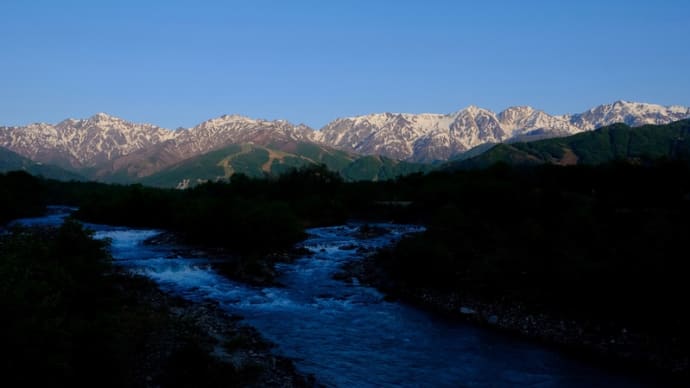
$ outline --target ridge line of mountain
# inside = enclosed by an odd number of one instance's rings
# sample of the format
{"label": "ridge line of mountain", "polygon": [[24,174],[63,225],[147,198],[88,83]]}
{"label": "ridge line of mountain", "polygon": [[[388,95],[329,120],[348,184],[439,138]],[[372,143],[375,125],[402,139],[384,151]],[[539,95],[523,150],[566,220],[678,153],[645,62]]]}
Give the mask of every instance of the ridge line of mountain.
{"label": "ridge line of mountain", "polygon": [[238,113],[225,114],[204,120],[191,127],[178,127],[174,129],[169,128],[149,122],[140,122],[130,121],[122,117],[103,112],[98,112],[86,118],[76,118],[72,117],[66,118],[57,123],[53,123],[40,121],[28,123],[24,125],[4,125],[0,124],[0,128],[21,128],[33,126],[58,126],[65,123],[83,122],[83,121],[111,119],[137,125],[159,128],[174,132],[193,129],[206,123],[222,119],[238,119],[256,122],[283,122],[296,126],[309,128],[315,131],[320,131],[333,122],[356,119],[366,117],[387,115],[392,116],[454,116],[466,111],[486,111],[498,116],[512,110],[528,110],[543,113],[550,116],[560,118],[569,118],[581,115],[605,106],[628,105],[638,105],[660,107],[672,110],[679,110],[688,111],[690,107],[676,104],[670,105],[662,105],[653,103],[629,101],[621,99],[609,104],[598,105],[584,112],[580,113],[551,114],[530,105],[514,105],[497,112],[471,104],[465,107],[449,113],[427,112],[414,113],[410,112],[394,112],[390,111],[374,112],[356,115],[337,117],[318,129],[303,123],[295,124],[289,120],[280,118],[270,119],[257,117],[255,118]]}
{"label": "ridge line of mountain", "polygon": [[379,113],[336,119],[319,130],[284,120],[255,119],[240,115],[225,115],[207,120],[192,128],[171,130],[151,124],[134,123],[103,113],[96,114],[86,119],[67,119],[55,124],[38,123],[20,127],[0,127],[0,145],[31,160],[73,170],[97,179],[115,174],[138,177],[147,176],[179,162],[233,144],[255,144],[279,151],[293,152],[302,143],[311,143],[323,149],[333,149],[353,154],[384,156],[393,159],[414,162],[446,161],[484,144],[534,140],[572,135],[615,123],[621,122],[634,127],[647,124],[664,124],[690,117],[690,108],[621,101],[592,108],[582,113],[556,116],[528,106],[510,107],[498,113],[472,105],[450,114]]}
{"label": "ridge line of mountain", "polygon": [[501,162],[513,166],[532,166],[546,164],[565,166],[578,165],[594,166],[616,161],[623,161],[633,164],[652,164],[661,161],[677,161],[686,162],[690,161],[690,118],[662,125],[645,125],[633,128],[623,123],[619,123],[566,137],[546,139],[530,142],[521,142],[497,144],[484,152],[467,158],[450,161],[440,167],[445,170],[472,169],[483,169]]}

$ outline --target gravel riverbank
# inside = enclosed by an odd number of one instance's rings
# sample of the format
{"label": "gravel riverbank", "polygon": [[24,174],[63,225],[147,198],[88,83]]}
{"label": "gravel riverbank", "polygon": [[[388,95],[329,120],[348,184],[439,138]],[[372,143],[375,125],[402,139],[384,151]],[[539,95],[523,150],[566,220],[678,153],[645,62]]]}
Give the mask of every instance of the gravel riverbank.
{"label": "gravel riverbank", "polygon": [[243,324],[240,317],[228,315],[213,302],[193,303],[164,293],[151,282],[138,276],[119,274],[118,281],[120,292],[138,308],[146,309],[158,324],[150,328],[145,342],[134,356],[131,386],[148,387],[187,386],[309,387],[318,386],[313,377],[299,375],[290,360],[271,353],[272,345],[263,339],[256,330]]}
{"label": "gravel riverbank", "polygon": [[452,318],[487,327],[552,346],[578,357],[593,359],[602,364],[661,377],[672,385],[686,383],[690,380],[688,349],[683,346],[681,339],[661,333],[653,335],[618,325],[582,320],[571,317],[567,318],[509,301],[488,303],[470,296],[443,292],[438,290],[406,287],[396,283],[377,263],[372,252],[363,252],[366,258],[347,264],[336,277],[349,282],[355,277],[361,283],[377,288],[392,299],[398,299]]}

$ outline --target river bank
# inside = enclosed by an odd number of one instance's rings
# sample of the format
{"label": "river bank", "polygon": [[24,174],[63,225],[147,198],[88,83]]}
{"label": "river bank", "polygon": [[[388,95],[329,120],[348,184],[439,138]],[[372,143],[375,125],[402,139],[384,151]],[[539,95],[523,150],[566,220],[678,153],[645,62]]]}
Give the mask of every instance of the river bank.
{"label": "river bank", "polygon": [[690,379],[688,350],[681,345],[679,338],[663,335],[653,335],[618,325],[560,316],[556,314],[538,310],[522,304],[509,301],[487,302],[475,297],[426,288],[406,287],[390,277],[376,261],[374,251],[362,252],[364,259],[346,263],[334,277],[347,282],[356,281],[376,288],[392,300],[399,300],[438,314],[541,343],[567,353],[575,357],[589,360],[629,372],[656,376],[671,385],[682,385]]}
{"label": "river bank", "polygon": [[[98,232],[88,231],[74,221],[64,221],[70,209],[63,209],[39,218],[17,220],[14,224],[26,227],[15,229],[0,240],[1,269],[7,283],[8,294],[3,296],[5,311],[12,318],[3,334],[9,342],[3,350],[14,357],[7,375],[11,386],[33,380],[76,386],[86,385],[142,387],[239,386],[316,387],[314,378],[298,373],[290,359],[276,355],[273,344],[263,338],[258,331],[242,322],[242,317],[223,310],[216,301],[207,299],[191,301],[161,289],[159,285],[126,265],[132,236],[159,234],[155,231],[127,230],[91,224]],[[155,262],[159,250],[144,251],[140,257]],[[30,273],[28,277],[12,277],[17,273]],[[175,261],[168,254],[160,262]],[[31,367],[46,373],[30,374]],[[34,288],[42,291],[25,293]],[[44,335],[45,341],[35,341]]]}
{"label": "river bank", "polygon": [[289,263],[299,258],[311,255],[310,251],[304,248],[295,246],[288,249],[278,250],[271,253],[259,255],[240,255],[224,247],[204,246],[191,244],[179,245],[183,239],[179,234],[168,231],[164,231],[143,241],[143,244],[153,246],[176,246],[173,253],[178,256],[193,258],[202,258],[213,257],[217,259],[212,265],[218,273],[230,279],[254,286],[260,287],[281,286],[277,279],[276,264],[283,263]]}
{"label": "river bank", "polygon": [[166,386],[237,386],[310,387],[317,386],[313,377],[300,375],[290,360],[272,353],[273,345],[268,342],[253,328],[243,324],[240,317],[230,315],[220,309],[216,302],[194,303],[161,291],[153,282],[140,276],[117,272],[112,275],[123,299],[131,301],[133,308],[142,309],[159,324],[150,327],[145,343],[133,357],[132,364],[134,368],[129,386],[151,387]]}
{"label": "river bank", "polygon": [[[302,376],[313,374],[319,382],[331,386],[398,386],[402,385],[455,386],[538,386],[578,387],[585,386],[656,387],[660,384],[642,382],[625,374],[563,357],[560,353],[537,344],[510,338],[497,332],[454,322],[404,303],[388,302],[381,293],[370,287],[334,280],[333,276],[344,263],[361,260],[362,255],[393,244],[405,235],[423,230],[420,226],[392,224],[366,225],[355,223],[339,226],[309,229],[309,237],[297,246],[311,253],[276,264],[277,283],[255,286],[230,279],[216,271],[216,264],[225,259],[200,249],[195,256],[187,253],[198,248],[181,246],[173,240],[152,245],[143,243],[161,231],[91,224],[96,239],[109,241],[115,268],[142,276],[158,290],[149,297],[150,288],[125,283],[119,287],[130,291],[120,298],[130,302],[110,304],[136,314],[128,320],[135,331],[144,330],[148,336],[136,341],[124,332],[121,336],[127,344],[145,344],[123,353],[122,360],[136,373],[125,386],[211,386],[223,384],[249,386],[295,386],[315,384],[313,379],[296,377],[297,381],[290,381],[292,373],[272,352],[290,359]],[[236,328],[244,324],[251,325],[276,347],[264,351],[264,342]],[[60,224],[61,218],[25,220],[28,224]]]}
{"label": "river bank", "polygon": [[[213,264],[213,268],[227,278],[251,284],[256,288],[240,298],[235,296],[229,298],[231,304],[247,311],[250,324],[258,323],[257,327],[274,335],[286,332],[286,327],[266,322],[263,315],[267,310],[280,317],[285,326],[302,333],[306,324],[309,328],[308,332],[318,336],[331,335],[341,327],[326,317],[336,317],[347,312],[358,325],[389,308],[397,309],[394,304],[376,301],[376,296],[361,288],[356,280],[343,288],[335,283],[318,281],[317,272],[330,277],[344,263],[347,271],[336,277],[342,280],[351,280],[354,276],[364,284],[374,286],[387,294],[386,300],[399,299],[427,311],[431,310],[502,333],[508,333],[520,338],[527,338],[556,350],[564,350],[571,355],[576,354],[587,364],[606,364],[606,369],[619,371],[627,375],[638,375],[637,371],[631,369],[632,361],[628,360],[613,365],[616,358],[606,353],[615,345],[603,342],[614,339],[618,349],[624,349],[639,339],[633,331],[627,329],[615,337],[614,328],[597,327],[591,323],[560,319],[528,310],[526,306],[515,304],[490,304],[457,295],[447,295],[427,289],[411,290],[395,285],[373,261],[370,255],[381,245],[369,243],[382,238],[387,241],[393,228],[366,224],[314,229],[311,239],[299,245],[308,255],[282,253],[262,257],[262,264],[275,275],[259,280],[235,270],[237,263],[224,265],[228,272],[218,271],[223,265]],[[301,361],[305,354],[293,351],[313,339],[303,338],[299,341],[282,339],[277,340],[289,355]],[[206,248],[186,248],[178,253],[185,257],[223,256],[221,251],[210,251]],[[354,306],[363,307],[362,303],[377,305],[376,313],[361,315],[350,308]],[[306,322],[313,319],[330,322],[323,327],[331,327],[325,334]],[[210,293],[225,298],[235,292],[214,288]],[[402,338],[405,343],[414,344],[409,331]],[[377,341],[377,339],[356,335],[357,341]],[[175,241],[172,237],[166,241],[158,241],[164,245],[170,245]],[[375,319],[366,327],[379,326],[380,322]],[[293,314],[301,316],[293,322],[288,323]],[[658,386],[657,382],[666,380],[653,378],[652,386]],[[306,290],[314,295],[303,300]],[[352,327],[347,327],[348,336],[355,332]],[[609,331],[611,338],[604,338],[603,331]],[[299,293],[287,298],[292,289]],[[333,345],[320,344],[319,348]],[[350,343],[346,348],[357,347]],[[329,381],[339,381],[339,376]],[[342,362],[338,357],[333,363]],[[301,301],[295,304],[295,296]],[[366,356],[374,355],[367,350]],[[594,357],[600,362],[591,362]],[[638,365],[648,365],[645,361]],[[149,244],[157,241],[147,240]]]}

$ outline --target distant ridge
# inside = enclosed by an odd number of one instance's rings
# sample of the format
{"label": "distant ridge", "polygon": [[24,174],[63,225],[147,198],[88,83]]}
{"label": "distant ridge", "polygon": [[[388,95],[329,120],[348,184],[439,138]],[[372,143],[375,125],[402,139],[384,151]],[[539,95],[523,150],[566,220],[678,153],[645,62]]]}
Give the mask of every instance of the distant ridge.
{"label": "distant ridge", "polygon": [[47,165],[37,162],[31,160],[9,150],[3,147],[0,147],[0,173],[3,173],[11,171],[24,171],[34,175],[40,176],[51,179],[64,180],[84,180],[85,178],[75,173],[51,165]]}
{"label": "distant ridge", "polygon": [[311,166],[324,165],[330,170],[337,172],[347,181],[374,181],[391,179],[417,172],[426,172],[432,168],[428,165],[399,161],[379,156],[359,156],[337,150],[327,148],[303,141],[281,151],[253,144],[234,144],[187,159],[141,179],[141,183],[151,186],[185,188],[208,181],[216,181],[230,178],[236,172],[252,177],[275,177],[292,169]]}
{"label": "distant ridge", "polygon": [[379,154],[398,159],[425,162],[450,159],[459,154],[485,143],[500,143],[518,140],[527,140],[566,136],[621,122],[633,126],[649,124],[665,124],[690,117],[690,108],[623,101],[618,101],[611,104],[601,105],[579,114],[554,116],[528,106],[511,107],[497,114],[489,110],[471,106],[450,114],[400,114],[384,113],[338,119],[324,127],[317,136],[319,140],[336,148],[366,154]]}
{"label": "distant ridge", "polygon": [[526,143],[500,144],[481,154],[467,159],[450,162],[442,168],[449,169],[465,169],[484,168],[500,162],[518,166],[523,165],[551,164],[558,165],[596,165],[618,160],[634,163],[645,163],[661,159],[690,161],[690,120],[683,120],[663,125],[646,125],[634,128],[621,123],[566,137],[543,140]]}
{"label": "distant ridge", "polygon": [[104,113],[99,113],[86,119],[67,119],[57,124],[40,123],[15,127],[0,127],[0,145],[33,161],[57,166],[97,180],[126,183],[143,179],[193,158],[233,145],[247,144],[293,155],[299,158],[305,156],[295,152],[295,144],[311,144],[325,149],[338,150],[355,155],[368,155],[412,162],[431,162],[462,158],[464,152],[478,153],[486,148],[486,143],[505,143],[568,136],[619,122],[632,126],[652,124],[665,124],[690,117],[690,108],[623,101],[618,101],[611,104],[601,105],[579,114],[554,116],[528,106],[511,107],[497,114],[482,108],[471,106],[450,114],[426,114],[382,113],[337,119],[317,131],[302,124],[293,124],[287,121],[254,119],[239,115],[226,115],[206,121],[192,128],[172,131],[154,125],[133,123]]}

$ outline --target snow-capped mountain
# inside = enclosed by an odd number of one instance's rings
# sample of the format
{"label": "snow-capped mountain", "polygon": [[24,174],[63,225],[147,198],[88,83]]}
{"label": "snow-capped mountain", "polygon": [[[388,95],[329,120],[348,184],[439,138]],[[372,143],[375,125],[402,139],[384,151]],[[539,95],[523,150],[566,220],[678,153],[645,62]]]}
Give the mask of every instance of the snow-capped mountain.
{"label": "snow-capped mountain", "polygon": [[312,141],[314,130],[302,124],[294,125],[284,120],[271,121],[259,119],[253,119],[238,115],[226,115],[206,121],[190,129],[180,131],[175,140],[175,147],[184,156],[204,153],[224,145],[231,144],[249,143],[261,145],[281,144],[293,141]]}
{"label": "snow-capped mountain", "polygon": [[297,142],[313,142],[314,130],[304,125],[294,125],[284,120],[271,121],[259,119],[253,119],[239,115],[225,115],[204,122],[190,129],[180,129],[174,132],[174,137],[168,140],[122,157],[96,171],[95,176],[100,177],[109,175],[116,171],[124,171],[126,176],[137,177],[142,177],[150,175],[176,163],[223,147],[232,144],[251,144],[270,147],[276,149],[281,150]]}
{"label": "snow-capped mountain", "polygon": [[380,155],[402,160],[415,161],[447,160],[457,154],[483,144],[548,137],[565,136],[619,122],[635,126],[646,124],[663,124],[690,117],[690,108],[618,101],[612,104],[598,106],[580,114],[555,116],[527,106],[511,107],[497,114],[491,111],[473,106],[448,114],[406,114],[382,113],[338,119],[316,131],[302,124],[296,125],[283,120],[270,121],[235,115],[227,115],[206,121],[192,128],[172,131],[149,124],[137,124],[101,113],[84,120],[67,119],[55,125],[42,123],[19,127],[0,127],[0,145],[35,161],[81,170],[87,169],[92,176],[101,177],[124,171],[125,176],[146,176],[180,161],[232,144],[250,143],[273,148],[292,147],[299,142],[309,142],[354,153]]}
{"label": "snow-capped mountain", "polygon": [[258,120],[236,115],[228,115],[209,120],[193,128],[173,131],[148,124],[136,124],[102,113],[83,120],[67,119],[55,125],[42,123],[19,127],[0,127],[0,145],[36,161],[54,164],[75,169],[92,168],[99,176],[126,167],[133,174],[148,173],[176,162],[233,143],[275,144],[292,141],[310,141],[314,133],[312,129],[303,125],[294,125],[282,120],[274,121]]}
{"label": "snow-capped mountain", "polygon": [[519,107],[511,107],[499,113],[497,117],[503,128],[511,138],[526,135],[540,131],[546,131],[558,135],[566,135],[576,133],[582,131],[582,129],[572,124],[567,118],[549,115],[544,112],[528,106],[521,106]]}
{"label": "snow-capped mountain", "polygon": [[666,107],[652,104],[618,101],[612,104],[601,105],[581,114],[554,116],[528,106],[511,107],[497,114],[491,111],[471,106],[451,114],[375,114],[335,120],[324,127],[317,136],[319,140],[334,147],[349,151],[368,154],[378,154],[403,160],[422,161],[444,160],[462,152],[485,143],[496,143],[523,139],[565,136],[620,122],[633,126],[648,124],[664,124],[690,117],[690,108],[675,106]]}
{"label": "snow-capped mountain", "polygon": [[0,127],[0,145],[31,159],[40,162],[57,164],[64,167],[79,168],[92,167],[97,165],[154,145],[175,137],[176,133],[150,124],[135,124],[103,113],[99,113],[87,119],[80,120],[68,119],[54,125],[42,123],[29,125],[24,127]]}
{"label": "snow-capped mountain", "polygon": [[563,117],[582,130],[592,130],[600,127],[617,123],[624,123],[631,126],[639,126],[649,124],[664,124],[690,117],[690,108],[679,106],[664,106],[652,104],[623,101],[618,101],[614,103],[602,105],[591,109],[583,113],[563,116]]}

